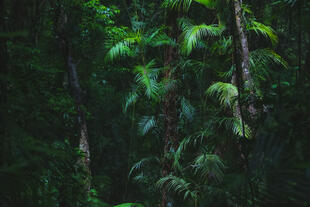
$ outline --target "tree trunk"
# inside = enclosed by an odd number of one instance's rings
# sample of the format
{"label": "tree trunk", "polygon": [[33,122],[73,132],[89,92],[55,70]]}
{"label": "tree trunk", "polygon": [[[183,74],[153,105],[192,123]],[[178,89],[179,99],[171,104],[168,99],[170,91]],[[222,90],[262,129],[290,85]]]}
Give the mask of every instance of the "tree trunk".
{"label": "tree trunk", "polygon": [[[178,122],[177,105],[177,95],[175,89],[169,89],[163,101],[163,111],[165,122],[164,148],[164,156],[162,164],[162,176],[164,177],[169,175],[172,171],[172,160],[167,159],[167,154],[171,152],[175,152],[178,146],[178,139],[177,126]],[[175,77],[174,69],[177,56],[177,49],[172,46],[168,46],[165,52],[165,57],[164,63],[167,68],[165,72],[165,79],[168,81],[174,81]],[[169,37],[177,39],[177,25],[176,21],[177,17],[177,11],[169,11],[167,17],[167,24],[170,28]],[[161,207],[166,207],[168,202],[168,193],[164,186],[162,192]]]}
{"label": "tree trunk", "polygon": [[78,164],[82,165],[86,171],[88,175],[85,181],[85,187],[88,193],[90,189],[90,182],[89,178],[91,174],[90,165],[90,153],[89,148],[87,127],[86,116],[84,109],[83,102],[83,92],[80,86],[78,77],[77,68],[77,64],[73,58],[71,45],[70,45],[65,29],[68,23],[68,18],[66,13],[65,13],[63,8],[58,8],[61,10],[56,11],[58,17],[55,17],[58,19],[57,24],[58,24],[56,29],[58,34],[60,47],[65,60],[68,77],[69,87],[69,92],[75,103],[77,111],[77,118],[79,126],[79,150],[83,153],[83,157],[78,160]]}
{"label": "tree trunk", "polygon": [[237,37],[236,41],[238,45],[238,55],[236,63],[238,68],[241,69],[243,82],[244,81],[252,82],[252,80],[251,76],[249,72],[249,55],[248,42],[246,34],[244,25],[242,19],[242,13],[241,4],[240,0],[234,0],[234,5],[235,25],[236,37]]}
{"label": "tree trunk", "polygon": [[[241,9],[242,0],[233,0],[233,12],[234,16],[233,29],[233,41],[234,45],[233,62],[235,64],[236,68],[231,81],[238,89],[238,95],[236,109],[234,116],[241,120],[243,137],[245,138],[245,126],[243,108],[241,100],[241,96],[245,87],[250,88],[250,98],[253,98],[254,94],[253,87],[253,80],[249,71],[250,64],[249,57],[248,39],[247,38],[245,28],[245,24],[242,18],[242,7]],[[240,155],[241,164],[244,171],[248,171],[248,159],[246,154],[244,151],[244,146],[241,139],[240,141],[237,141],[237,150],[239,151]],[[252,102],[247,106],[247,110],[252,118],[256,115],[257,112]],[[252,183],[248,183],[251,187],[251,199],[254,206],[254,200],[252,188]],[[247,139],[243,139],[243,143],[244,141]]]}
{"label": "tree trunk", "polygon": [[[246,35],[245,26],[242,16],[241,0],[233,0],[233,8],[234,20],[233,24],[234,26],[233,30],[234,52],[234,61],[236,68],[236,72],[235,76],[236,80],[231,82],[235,82],[239,92],[239,98],[243,91],[244,87],[246,87],[250,89],[251,96],[253,97],[254,94],[253,89],[253,80],[250,73],[249,69],[250,65],[249,60],[249,55],[248,40]],[[247,109],[252,118],[256,114],[256,110],[253,104],[254,103],[250,103]],[[242,115],[242,108],[240,108],[241,117]],[[239,105],[241,104],[239,99]]]}

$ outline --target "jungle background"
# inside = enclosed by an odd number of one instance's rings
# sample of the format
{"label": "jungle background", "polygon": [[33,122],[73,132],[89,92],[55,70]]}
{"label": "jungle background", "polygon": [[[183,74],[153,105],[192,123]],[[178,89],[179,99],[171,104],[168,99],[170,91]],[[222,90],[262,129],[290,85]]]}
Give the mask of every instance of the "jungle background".
{"label": "jungle background", "polygon": [[110,1],[95,0],[0,0],[0,207],[83,207],[135,206],[158,207],[223,207],[230,206],[235,207],[310,206],[310,2],[306,0],[117,0]]}

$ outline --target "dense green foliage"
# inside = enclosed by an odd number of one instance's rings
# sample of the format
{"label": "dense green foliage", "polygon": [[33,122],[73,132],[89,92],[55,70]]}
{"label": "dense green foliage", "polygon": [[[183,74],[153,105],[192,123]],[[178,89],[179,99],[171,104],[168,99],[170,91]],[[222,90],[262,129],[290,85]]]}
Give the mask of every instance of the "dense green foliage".
{"label": "dense green foliage", "polygon": [[[141,0],[128,1],[124,0],[0,0],[0,207],[134,207],[171,207],[238,206],[247,207],[296,206],[310,207],[310,196],[310,2],[306,0],[242,0],[241,21],[248,41],[250,78],[246,79],[238,67],[239,54],[233,3],[240,0],[165,0],[161,1]],[[80,111],[84,111],[87,127],[90,157],[89,170],[79,160],[86,156],[80,145]],[[81,97],[76,97],[70,77],[70,63],[66,60],[72,57],[75,63]]]}

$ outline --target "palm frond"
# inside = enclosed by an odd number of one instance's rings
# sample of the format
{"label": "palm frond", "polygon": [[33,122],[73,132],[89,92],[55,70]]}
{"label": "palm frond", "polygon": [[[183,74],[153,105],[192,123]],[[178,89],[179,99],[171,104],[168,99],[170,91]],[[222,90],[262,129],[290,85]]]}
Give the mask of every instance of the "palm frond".
{"label": "palm frond", "polygon": [[194,160],[194,164],[192,166],[195,170],[196,175],[198,173],[203,177],[207,178],[207,176],[211,176],[215,178],[217,181],[221,181],[222,180],[224,175],[223,171],[225,167],[225,166],[221,159],[217,155],[213,154],[201,154]]}
{"label": "palm frond", "polygon": [[235,70],[235,65],[233,65],[235,64],[231,65],[231,67],[228,71],[222,72],[218,72],[219,77],[227,79],[231,79],[233,75],[233,73]]}
{"label": "palm frond", "polygon": [[163,81],[162,79],[161,83],[163,87],[161,88],[162,90],[162,92],[160,93],[164,94],[168,93],[170,91],[176,90],[178,86],[178,80],[173,79],[163,78]]}
{"label": "palm frond", "polygon": [[186,11],[188,11],[192,2],[192,0],[164,0],[163,2],[163,6],[166,8],[176,9]]}
{"label": "palm frond", "polygon": [[125,39],[115,44],[108,52],[105,57],[105,62],[113,62],[116,58],[120,57],[127,56],[131,55],[132,51],[131,50],[131,46],[137,41],[136,37],[128,37],[130,38],[125,38]]}
{"label": "palm frond", "polygon": [[204,24],[198,25],[192,25],[188,22],[184,21],[182,22],[181,23],[181,27],[183,30],[183,32],[181,36],[183,40],[181,48],[182,53],[189,55],[193,49],[199,46],[199,42],[201,41],[203,37],[210,36],[217,36],[221,35],[224,29],[224,27],[223,26],[213,25],[208,25]]}
{"label": "palm frond", "polygon": [[175,176],[171,175],[167,175],[169,176],[164,177],[157,181],[156,186],[161,189],[165,187],[166,187],[168,191],[173,192],[179,194],[184,194],[183,198],[185,199],[190,195],[192,199],[196,200],[198,191],[194,190],[191,190],[191,186],[193,185],[182,178]]}
{"label": "palm frond", "polygon": [[255,67],[257,65],[261,64],[264,66],[268,66],[268,64],[275,63],[282,66],[286,68],[288,67],[288,63],[278,54],[274,51],[268,48],[263,48],[265,49],[258,49],[250,52],[250,61],[251,67]]}
{"label": "palm frond", "polygon": [[144,207],[144,205],[137,203],[124,203],[120,204],[113,207]]}
{"label": "palm frond", "polygon": [[130,92],[126,98],[125,101],[124,112],[127,112],[129,106],[130,106],[136,102],[139,96],[137,93],[138,92],[133,91],[135,92]]}
{"label": "palm frond", "polygon": [[152,128],[156,126],[156,125],[155,117],[153,116],[143,116],[140,120],[138,124],[139,128],[139,132],[143,135],[147,134]]}
{"label": "palm frond", "polygon": [[208,130],[203,130],[198,132],[193,135],[186,138],[182,140],[180,144],[174,155],[174,160],[173,165],[175,168],[180,170],[181,168],[180,162],[181,156],[188,147],[193,146],[195,147],[198,146],[202,145],[204,138],[209,136],[210,135],[210,131]]}
{"label": "palm frond", "polygon": [[181,103],[181,112],[180,117],[185,117],[187,120],[192,121],[195,113],[195,109],[190,103],[190,102],[183,97],[182,96]]}
{"label": "palm frond", "polygon": [[159,83],[156,82],[157,76],[156,71],[154,67],[155,65],[155,60],[153,60],[148,63],[148,64],[144,66],[140,65],[135,67],[135,72],[137,72],[136,78],[136,82],[140,85],[142,85],[145,89],[145,94],[149,97],[156,98],[159,88]]}
{"label": "palm frond", "polygon": [[[168,0],[164,0],[163,6],[167,8],[177,9],[179,10],[188,11],[191,5],[193,0]],[[196,2],[203,5],[208,8],[210,9],[214,9],[216,5],[217,1],[213,0],[194,0]]]}
{"label": "palm frond", "polygon": [[249,138],[251,137],[251,130],[249,126],[246,124],[244,122],[243,124],[241,119],[237,117],[234,117],[230,118],[226,118],[225,121],[225,125],[227,129],[231,129],[235,135],[242,137]]}
{"label": "palm frond", "polygon": [[262,23],[255,21],[251,21],[251,23],[247,28],[248,30],[252,30],[256,32],[257,34],[261,33],[264,36],[268,38],[269,38],[273,45],[278,43],[278,39],[277,35],[276,35],[274,30],[269,26],[265,25]]}
{"label": "palm frond", "polygon": [[146,157],[148,158],[144,158],[137,162],[133,165],[129,172],[128,177],[130,177],[133,173],[135,171],[141,170],[142,167],[148,163],[154,161],[157,163],[158,163],[161,161],[157,158],[159,157]]}
{"label": "palm frond", "polygon": [[216,7],[217,1],[215,0],[193,0],[196,2],[201,4],[210,9],[214,9]]}
{"label": "palm frond", "polygon": [[152,41],[150,41],[150,46],[155,47],[164,46],[166,45],[173,46],[173,47],[177,45],[175,40],[171,38],[165,33],[160,33],[162,34],[159,34],[152,38]]}
{"label": "palm frond", "polygon": [[238,94],[238,92],[237,87],[230,83],[218,82],[216,82],[207,89],[206,94],[210,96],[216,95],[220,102],[224,107],[230,107],[232,108],[234,106],[236,98]]}

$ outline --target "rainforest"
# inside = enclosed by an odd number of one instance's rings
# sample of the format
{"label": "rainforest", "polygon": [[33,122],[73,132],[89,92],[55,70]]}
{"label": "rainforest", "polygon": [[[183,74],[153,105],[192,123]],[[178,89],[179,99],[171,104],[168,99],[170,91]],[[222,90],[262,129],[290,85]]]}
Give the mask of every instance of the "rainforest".
{"label": "rainforest", "polygon": [[0,0],[0,207],[310,207],[310,0]]}

